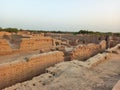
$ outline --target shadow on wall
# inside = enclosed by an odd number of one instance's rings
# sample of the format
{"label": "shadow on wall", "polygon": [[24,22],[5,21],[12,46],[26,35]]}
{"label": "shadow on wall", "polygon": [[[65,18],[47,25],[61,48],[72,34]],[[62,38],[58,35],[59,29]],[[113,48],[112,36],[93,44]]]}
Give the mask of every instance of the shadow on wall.
{"label": "shadow on wall", "polygon": [[[19,52],[23,51],[23,52],[32,50],[36,50],[40,49],[47,48],[49,49],[53,47],[53,39],[49,37],[44,37],[42,38],[23,38],[18,40],[12,39],[13,40],[0,39],[0,55],[5,55],[10,54],[15,52]],[[14,43],[11,43],[12,42]]]}

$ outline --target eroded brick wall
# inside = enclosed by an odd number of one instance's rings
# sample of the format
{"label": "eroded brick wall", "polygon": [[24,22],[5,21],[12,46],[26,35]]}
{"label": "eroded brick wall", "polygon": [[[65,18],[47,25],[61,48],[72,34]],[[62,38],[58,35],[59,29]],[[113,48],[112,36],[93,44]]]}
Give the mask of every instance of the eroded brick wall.
{"label": "eroded brick wall", "polygon": [[30,79],[35,76],[41,74],[43,71],[44,73],[45,68],[46,68],[59,62],[65,61],[64,60],[63,53],[59,51],[56,51],[52,52],[46,53],[30,56],[32,57],[27,58],[23,60],[17,60],[13,62],[4,64],[2,65],[0,65],[0,89],[14,84],[20,82]]}
{"label": "eroded brick wall", "polygon": [[3,37],[5,35],[11,35],[11,33],[3,31],[0,32],[0,37]]}
{"label": "eroded brick wall", "polygon": [[45,48],[49,48],[53,46],[53,39],[48,37],[45,37],[41,38],[32,38],[22,39],[22,41],[20,45],[20,50],[32,50]]}
{"label": "eroded brick wall", "polygon": [[4,39],[0,39],[0,55],[3,55],[8,54],[12,52],[12,50],[10,46],[6,40]]}
{"label": "eroded brick wall", "polygon": [[19,42],[11,43],[9,42],[5,39],[0,39],[0,55],[6,55],[16,51],[19,52],[23,51],[22,52],[33,50],[44,49],[49,49],[53,47],[54,46],[53,39],[49,37],[36,37],[34,38],[24,38],[20,41],[20,45],[15,45]]}
{"label": "eroded brick wall", "polygon": [[92,44],[82,45],[78,45],[71,53],[71,59],[73,60],[74,59],[83,60],[87,59],[92,56],[95,55],[100,52],[104,51],[106,48],[106,40],[105,42],[104,40],[99,43],[101,44],[94,44],[90,43]]}

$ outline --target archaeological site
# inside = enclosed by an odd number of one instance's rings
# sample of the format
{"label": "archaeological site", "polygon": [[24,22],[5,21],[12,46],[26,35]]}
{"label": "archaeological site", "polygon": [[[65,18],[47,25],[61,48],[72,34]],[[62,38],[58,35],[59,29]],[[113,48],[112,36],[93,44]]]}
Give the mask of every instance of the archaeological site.
{"label": "archaeological site", "polygon": [[78,34],[74,35],[69,33],[49,33],[51,32],[45,33],[35,33],[25,30],[23,31],[18,31],[17,33],[4,31],[0,31],[0,90],[120,90],[120,69],[119,71],[120,65],[120,37],[116,35],[109,35],[109,37],[105,35],[87,34]]}

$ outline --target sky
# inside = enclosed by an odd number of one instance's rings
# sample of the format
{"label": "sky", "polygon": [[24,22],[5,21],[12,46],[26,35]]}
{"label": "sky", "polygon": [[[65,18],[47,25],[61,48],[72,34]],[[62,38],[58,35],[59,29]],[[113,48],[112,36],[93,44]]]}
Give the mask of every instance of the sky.
{"label": "sky", "polygon": [[83,30],[99,31],[104,32],[120,32],[120,0],[0,0],[0,27],[5,28],[11,27],[18,28],[36,30],[43,30],[70,31],[78,31],[82,29]]}

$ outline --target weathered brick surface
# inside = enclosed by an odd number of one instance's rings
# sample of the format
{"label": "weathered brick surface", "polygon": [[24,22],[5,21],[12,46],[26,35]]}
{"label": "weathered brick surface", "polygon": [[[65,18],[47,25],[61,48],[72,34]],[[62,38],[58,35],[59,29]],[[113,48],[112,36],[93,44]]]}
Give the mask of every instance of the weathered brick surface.
{"label": "weathered brick surface", "polygon": [[95,55],[100,52],[104,51],[106,47],[106,43],[107,42],[103,41],[101,42],[99,43],[101,44],[91,44],[93,43],[86,45],[81,45],[77,46],[72,52],[71,55],[72,61],[74,59],[83,60],[87,59],[92,56]]}
{"label": "weathered brick surface", "polygon": [[46,68],[55,64],[59,62],[60,62],[64,61],[63,54],[63,53],[59,51],[56,51],[52,52],[46,53],[30,56],[32,57],[26,58],[23,60],[17,60],[13,62],[0,65],[0,89],[15,84],[15,83],[24,81],[30,79],[35,76],[40,74],[44,72],[45,68]]}
{"label": "weathered brick surface", "polygon": [[6,40],[4,39],[0,39],[0,55],[8,54],[12,52],[12,50],[10,46]]}
{"label": "weathered brick surface", "polygon": [[92,68],[96,66],[100,63],[104,61],[109,59],[111,56],[112,55],[108,53],[104,53],[100,54],[100,53],[88,59],[84,62],[83,61],[73,60],[72,62],[78,65],[83,66],[88,68]]}
{"label": "weathered brick surface", "polygon": [[42,37],[40,38],[32,38],[22,39],[22,41],[20,45],[20,50],[32,50],[44,48],[48,48],[52,47],[53,43],[53,39],[48,37]]}
{"label": "weathered brick surface", "polygon": [[15,51],[19,52],[24,51],[22,52],[27,51],[33,50],[44,49],[49,49],[53,47],[54,46],[53,41],[53,39],[49,37],[34,37],[30,38],[23,38],[20,44],[21,45],[16,45],[18,46],[20,47],[16,49],[11,48],[14,46],[15,46],[15,43],[13,44],[9,42],[7,41],[9,40],[4,39],[0,39],[0,55],[4,55],[9,54],[12,52],[16,52]]}
{"label": "weathered brick surface", "polygon": [[3,37],[5,35],[11,35],[11,33],[3,31],[0,32],[0,37]]}

